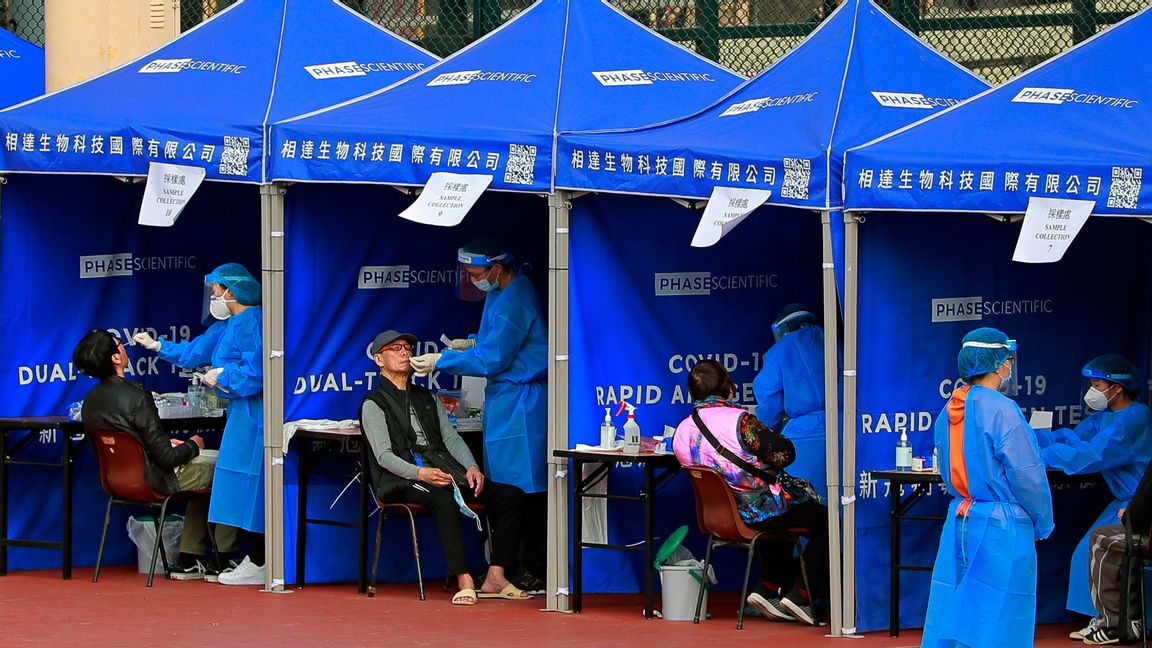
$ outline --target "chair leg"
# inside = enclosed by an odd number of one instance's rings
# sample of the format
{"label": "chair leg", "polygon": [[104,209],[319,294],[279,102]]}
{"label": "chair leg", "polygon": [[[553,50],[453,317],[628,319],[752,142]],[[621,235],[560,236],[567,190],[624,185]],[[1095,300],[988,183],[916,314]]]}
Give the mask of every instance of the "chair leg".
{"label": "chair leg", "polygon": [[416,526],[414,516],[410,508],[405,507],[409,517],[412,539],[414,556],[417,570],[419,593],[419,600],[424,601],[426,600],[419,549]]}
{"label": "chair leg", "polygon": [[382,540],[382,526],[385,515],[383,509],[378,507],[378,517],[375,542],[375,549],[371,572],[370,581],[367,590],[367,594],[370,598],[375,596],[377,575],[380,556]]}
{"label": "chair leg", "polygon": [[[147,582],[147,587],[152,587],[157,560],[158,556],[164,556],[165,552],[163,546],[162,531],[168,500],[167,497],[161,505],[158,518],[154,522],[156,530],[156,537],[149,568]],[[167,560],[165,555],[165,569],[167,574]]]}
{"label": "chair leg", "polygon": [[802,579],[805,589],[808,593],[810,603],[815,610],[814,598],[810,583],[808,578],[806,564],[803,553],[803,547],[801,543],[801,536],[796,536],[795,541],[796,551]]}
{"label": "chair leg", "polygon": [[104,523],[96,561],[94,573],[92,581],[94,583],[98,582],[102,558],[102,554],[105,547],[107,533],[110,523],[110,518],[114,497],[109,496]]}
{"label": "chair leg", "polygon": [[714,540],[714,536],[709,536],[706,552],[700,590],[699,588],[693,623],[699,624],[702,608],[702,604],[707,586],[707,577],[710,567],[710,561],[712,553]]}
{"label": "chair leg", "polygon": [[738,609],[737,630],[742,630],[745,604],[748,593],[748,586],[755,549],[755,539],[747,544],[748,550],[742,588],[740,598],[738,602]]}
{"label": "chair leg", "polygon": [[1139,562],[1139,569],[1138,573],[1139,577],[1140,607],[1140,620],[1141,636],[1143,648],[1148,648],[1147,632],[1148,628],[1145,616],[1146,604],[1144,579],[1145,581],[1145,570],[1146,566],[1145,562],[1142,558]]}

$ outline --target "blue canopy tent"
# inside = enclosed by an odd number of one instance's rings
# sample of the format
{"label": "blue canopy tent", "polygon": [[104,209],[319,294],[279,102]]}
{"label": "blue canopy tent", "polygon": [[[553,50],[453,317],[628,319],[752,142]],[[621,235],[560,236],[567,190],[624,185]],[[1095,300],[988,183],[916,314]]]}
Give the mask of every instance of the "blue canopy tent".
{"label": "blue canopy tent", "polygon": [[[127,177],[147,175],[151,161],[204,167],[208,179],[229,183],[260,184],[265,318],[265,411],[269,580],[282,587],[283,563],[281,434],[283,421],[283,321],[276,315],[283,300],[282,257],[282,190],[266,185],[266,130],[272,121],[354,97],[395,82],[433,63],[437,58],[375,24],[335,0],[241,0],[207,21],[153,52],[82,83],[0,113],[0,173],[69,174]],[[160,233],[136,236],[145,240],[168,237],[179,250],[186,281],[171,285],[195,286],[209,268],[225,261],[259,262],[252,241],[239,240],[255,218],[217,221],[215,235],[193,245],[188,227],[209,232],[202,222],[182,222],[173,229],[186,231],[183,238]],[[67,221],[72,240],[85,251],[83,232],[107,230],[109,205],[101,191],[123,192],[117,183],[83,179],[84,190],[96,192],[80,203],[86,208]],[[59,228],[64,221],[41,218],[33,201],[15,201],[5,200],[5,268],[30,252],[9,256],[27,229]],[[122,315],[94,310],[74,319],[78,328],[66,331],[55,322],[53,356],[65,356],[90,322]],[[188,209],[211,200],[215,214],[248,211],[235,203],[235,192],[211,183],[202,187]],[[83,385],[65,382],[56,390],[43,390],[37,396],[38,407],[57,412],[83,395]],[[12,177],[4,190],[14,196],[24,190],[75,192],[75,184]],[[189,313],[187,298],[182,309],[161,314],[192,325],[170,332],[173,339],[199,330],[200,312]],[[11,322],[16,328],[7,339],[28,339],[26,322]],[[76,293],[98,289],[82,270]],[[128,299],[167,287],[135,285]],[[20,284],[18,293],[32,300],[43,293]],[[42,294],[57,297],[70,291],[57,283]],[[14,285],[25,273],[9,272],[5,274]],[[113,272],[101,275],[98,282],[124,275]],[[60,252],[38,249],[38,259]]]}
{"label": "blue canopy tent", "polygon": [[[825,317],[827,461],[832,547],[838,547],[840,517],[838,493],[851,503],[855,490],[854,438],[844,434],[842,478],[837,472],[839,461],[837,414],[838,358],[835,273],[844,271],[833,251],[839,244],[843,226],[831,217],[842,206],[841,157],[845,149],[944,109],[987,87],[986,83],[917,39],[871,1],[845,2],[799,46],[754,78],[704,110],[672,122],[628,131],[562,133],[558,146],[557,188],[706,200],[717,186],[771,190],[767,205],[820,211],[823,223],[823,296]],[[839,551],[832,551],[832,583],[843,590],[833,593],[833,627],[835,632],[855,630],[854,509],[850,503],[843,508],[845,576],[840,580]],[[845,344],[845,382],[851,381],[855,347]],[[762,336],[780,304],[774,304],[759,327]],[[606,159],[635,160],[634,164],[608,166]],[[850,403],[844,404],[845,420],[855,415]]]}
{"label": "blue canopy tent", "polygon": [[[1146,301],[1132,296],[1147,294],[1146,268],[1151,247],[1146,225],[1131,217],[1152,215],[1152,195],[1141,179],[1152,166],[1152,151],[1142,134],[1152,125],[1152,73],[1144,66],[1124,63],[1144,60],[1151,52],[1152,14],[1146,9],[1017,78],[925,120],[846,152],[844,182],[848,229],[866,231],[848,245],[849,286],[861,283],[861,303],[870,305],[847,317],[860,330],[846,333],[871,341],[861,352],[855,398],[859,401],[862,470],[889,465],[898,412],[915,445],[931,451],[931,424],[956,377],[953,360],[962,334],[978,326],[997,326],[1020,340],[1021,389],[1014,397],[1023,408],[1055,411],[1055,427],[1072,426],[1081,416],[1079,367],[1095,355],[1118,351],[1147,368],[1149,314]],[[1032,197],[1095,200],[1093,216],[1060,262],[1037,265],[1010,262],[1020,230],[1016,225]],[[1066,490],[1057,497],[1057,536],[1039,545],[1041,582],[1058,584],[1039,593],[1039,620],[1065,619],[1063,590],[1071,546],[1092,521],[1084,512],[1102,509],[1102,502],[1083,504]],[[923,605],[906,607],[900,623],[915,626],[924,618]],[[883,510],[863,508],[874,527],[882,524]],[[890,373],[899,365],[902,386],[893,390]],[[1121,282],[1104,280],[1100,274],[1125,276]],[[957,212],[954,217],[922,212]]]}
{"label": "blue canopy tent", "polygon": [[43,48],[27,41],[3,29],[0,29],[0,107],[11,106],[43,94],[45,87],[45,57]]}
{"label": "blue canopy tent", "polygon": [[[273,126],[272,180],[422,186],[434,171],[492,174],[491,189],[508,192],[544,194],[553,192],[555,136],[560,130],[640,126],[696,111],[736,86],[742,78],[657,35],[601,0],[541,0],[490,34],[410,79],[371,95]],[[568,447],[567,389],[568,283],[567,195],[549,195],[549,357],[549,421],[550,447]],[[567,607],[567,597],[557,591],[567,587],[567,481],[559,479],[550,482],[548,608]],[[299,155],[302,144],[306,142],[352,142],[363,154],[322,160]],[[508,197],[508,213],[524,216],[514,205],[523,198]]]}

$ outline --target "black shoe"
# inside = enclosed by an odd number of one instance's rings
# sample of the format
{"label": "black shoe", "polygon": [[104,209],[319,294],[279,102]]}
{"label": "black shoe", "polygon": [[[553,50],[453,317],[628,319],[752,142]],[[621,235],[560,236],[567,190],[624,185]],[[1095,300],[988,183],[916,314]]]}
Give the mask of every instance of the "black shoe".
{"label": "black shoe", "polygon": [[1095,645],[1103,645],[1120,643],[1119,631],[1117,628],[1097,627],[1091,631],[1082,635],[1084,644]]}
{"label": "black shoe", "polygon": [[794,590],[781,599],[781,606],[784,610],[798,621],[805,624],[815,626],[820,625],[816,617],[811,601]]}
{"label": "black shoe", "polygon": [[180,553],[175,564],[170,571],[170,578],[177,580],[200,580],[204,578],[204,567],[195,555],[183,553]]}
{"label": "black shoe", "polygon": [[748,606],[757,611],[759,615],[769,620],[786,621],[794,621],[794,617],[782,607],[781,599],[778,592],[772,592],[762,587],[758,587],[745,599]]}
{"label": "black shoe", "polygon": [[520,589],[524,591],[532,593],[539,592],[543,592],[546,586],[545,582],[526,570],[521,568],[515,576],[510,581]]}

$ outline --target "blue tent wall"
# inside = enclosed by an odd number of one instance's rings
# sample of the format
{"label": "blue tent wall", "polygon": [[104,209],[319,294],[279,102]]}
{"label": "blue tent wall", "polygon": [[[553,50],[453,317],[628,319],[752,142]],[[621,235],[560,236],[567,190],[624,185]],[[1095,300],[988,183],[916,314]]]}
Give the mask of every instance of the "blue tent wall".
{"label": "blue tent wall", "polygon": [[[542,196],[496,193],[484,194],[471,213],[458,227],[444,228],[414,223],[396,216],[414,200],[391,187],[312,185],[291,186],[286,204],[286,244],[285,283],[292,288],[286,296],[285,421],[303,418],[356,419],[367,388],[381,377],[364,351],[375,334],[392,327],[419,336],[421,352],[440,351],[440,334],[462,338],[478,329],[483,303],[461,301],[456,295],[457,249],[479,234],[498,236],[514,252],[544,305],[547,299],[547,217]],[[355,546],[354,530],[314,526],[309,529],[307,579],[311,582],[355,580],[355,561],[351,553],[331,548]],[[309,515],[354,522],[358,504],[354,488],[331,510],[326,510],[347,482],[347,478],[316,476],[310,482]],[[381,582],[416,579],[406,532],[386,533],[380,571]],[[294,580],[298,448],[286,457],[286,579]],[[361,288],[361,270],[369,266],[386,267],[395,288]],[[434,389],[457,389],[458,378],[436,371],[429,379],[418,380]],[[439,549],[424,552],[426,577],[444,572]],[[431,548],[438,546],[430,527],[421,526]],[[348,471],[356,456],[332,461]],[[479,445],[478,435],[465,435],[466,440]]]}
{"label": "blue tent wall", "polygon": [[[10,342],[0,347],[0,374],[4,381],[3,411],[6,416],[67,414],[67,403],[81,400],[94,383],[71,368],[71,351],[82,336],[93,328],[115,329],[124,337],[146,327],[169,339],[202,333],[203,275],[222,262],[239,261],[251,269],[259,269],[258,219],[229,218],[224,225],[215,215],[234,211],[258,212],[258,193],[251,187],[218,184],[204,185],[172,228],[148,228],[135,225],[143,187],[107,178],[12,175],[0,191],[4,217],[0,222],[0,294],[6,307],[0,318],[0,338]],[[11,502],[9,530],[12,537],[58,538],[60,531],[61,482],[59,472],[15,467],[8,479],[13,493],[36,493],[34,507]],[[99,486],[92,451],[84,450],[77,462],[74,480],[75,565],[94,564],[105,498]],[[128,349],[137,373],[131,377],[155,392],[183,391],[189,383],[153,354],[133,346]],[[58,567],[58,552],[11,548],[8,567],[16,569]],[[124,513],[115,514],[107,564],[129,560],[135,553],[124,532]],[[122,275],[101,277],[96,264],[118,255]],[[61,438],[32,450],[46,457],[59,457]]]}
{"label": "blue tent wall", "polygon": [[[780,208],[764,208],[751,215],[738,232],[710,248],[688,247],[701,213],[666,201],[630,196],[590,195],[574,199],[571,216],[571,298],[570,443],[599,444],[598,429],[607,405],[615,410],[621,396],[639,406],[636,415],[644,436],[661,435],[666,424],[675,427],[691,412],[691,400],[686,391],[687,373],[698,359],[713,358],[729,367],[742,404],[755,402],[750,388],[764,352],[772,344],[771,323],[779,309],[792,301],[820,305],[820,265],[799,260],[820,258],[820,219]],[[635,591],[642,587],[645,565],[627,553],[585,550],[584,591]],[[682,523],[695,528],[695,513],[690,485],[681,476],[667,483],[657,495],[656,535],[664,537]],[[643,519],[625,503],[609,504],[609,542],[627,544],[643,539]],[[614,492],[636,492],[643,480],[640,469],[612,471],[608,487]],[[660,282],[690,273],[707,282],[694,291],[676,290]],[[739,566],[720,564],[721,588],[739,587]],[[703,541],[693,529],[688,544],[702,558]]]}
{"label": "blue tent wall", "polygon": [[[1027,412],[1032,408],[1054,409],[1057,427],[1071,423],[1071,407],[1082,417],[1080,366],[1098,354],[1118,351],[1132,360],[1147,377],[1150,347],[1147,332],[1152,316],[1143,297],[1149,288],[1145,271],[1152,254],[1152,231],[1147,224],[1124,219],[1092,218],[1061,262],[1054,264],[1019,264],[1010,260],[1020,226],[973,215],[872,213],[860,227],[859,388],[857,450],[858,488],[858,554],[869,558],[857,562],[859,629],[872,630],[888,625],[888,551],[889,524],[887,483],[871,484],[867,471],[893,467],[895,442],[902,427],[907,430],[916,455],[932,455],[932,426],[956,377],[956,357],[963,334],[979,326],[996,326],[1019,341],[1017,372],[1023,390],[1014,398]],[[1039,544],[1039,622],[1067,621],[1073,618],[1063,609],[1071,550],[1111,497],[1103,485],[1083,489],[1067,487],[1054,490],[1057,529],[1052,538]],[[938,523],[905,523],[902,563],[932,565],[941,528]],[[923,625],[929,573],[906,573],[902,576],[901,626]],[[933,321],[933,300],[978,297],[989,313],[963,321]],[[941,513],[949,499],[936,488],[915,514]],[[1119,273],[1120,279],[1104,279],[1104,273]]]}
{"label": "blue tent wall", "polygon": [[24,40],[8,31],[0,28],[0,108],[11,106],[43,94],[45,89],[45,57],[43,48]]}

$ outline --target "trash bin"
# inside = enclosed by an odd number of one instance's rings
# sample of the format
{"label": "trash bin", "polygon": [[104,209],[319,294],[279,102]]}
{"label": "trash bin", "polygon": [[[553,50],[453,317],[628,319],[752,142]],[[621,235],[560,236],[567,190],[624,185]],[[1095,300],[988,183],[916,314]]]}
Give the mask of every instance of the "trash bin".
{"label": "trash bin", "polygon": [[[148,573],[156,537],[155,516],[151,515],[130,516],[127,523],[128,536],[138,549],[137,556],[137,563],[138,573],[144,574]],[[163,527],[164,550],[170,562],[174,563],[179,552],[180,539],[183,526],[183,517],[176,515],[167,515]],[[162,559],[158,555],[157,562],[157,572],[163,571]]]}
{"label": "trash bin", "polygon": [[[658,550],[653,565],[660,573],[662,596],[662,604],[661,615],[664,620],[683,621],[691,621],[695,615],[696,604],[701,586],[705,588],[704,597],[701,608],[701,620],[707,617],[708,586],[704,583],[702,562],[694,558],[690,551],[680,545],[688,532],[689,526],[682,526],[674,531]],[[710,582],[715,582],[715,578],[710,578]]]}

